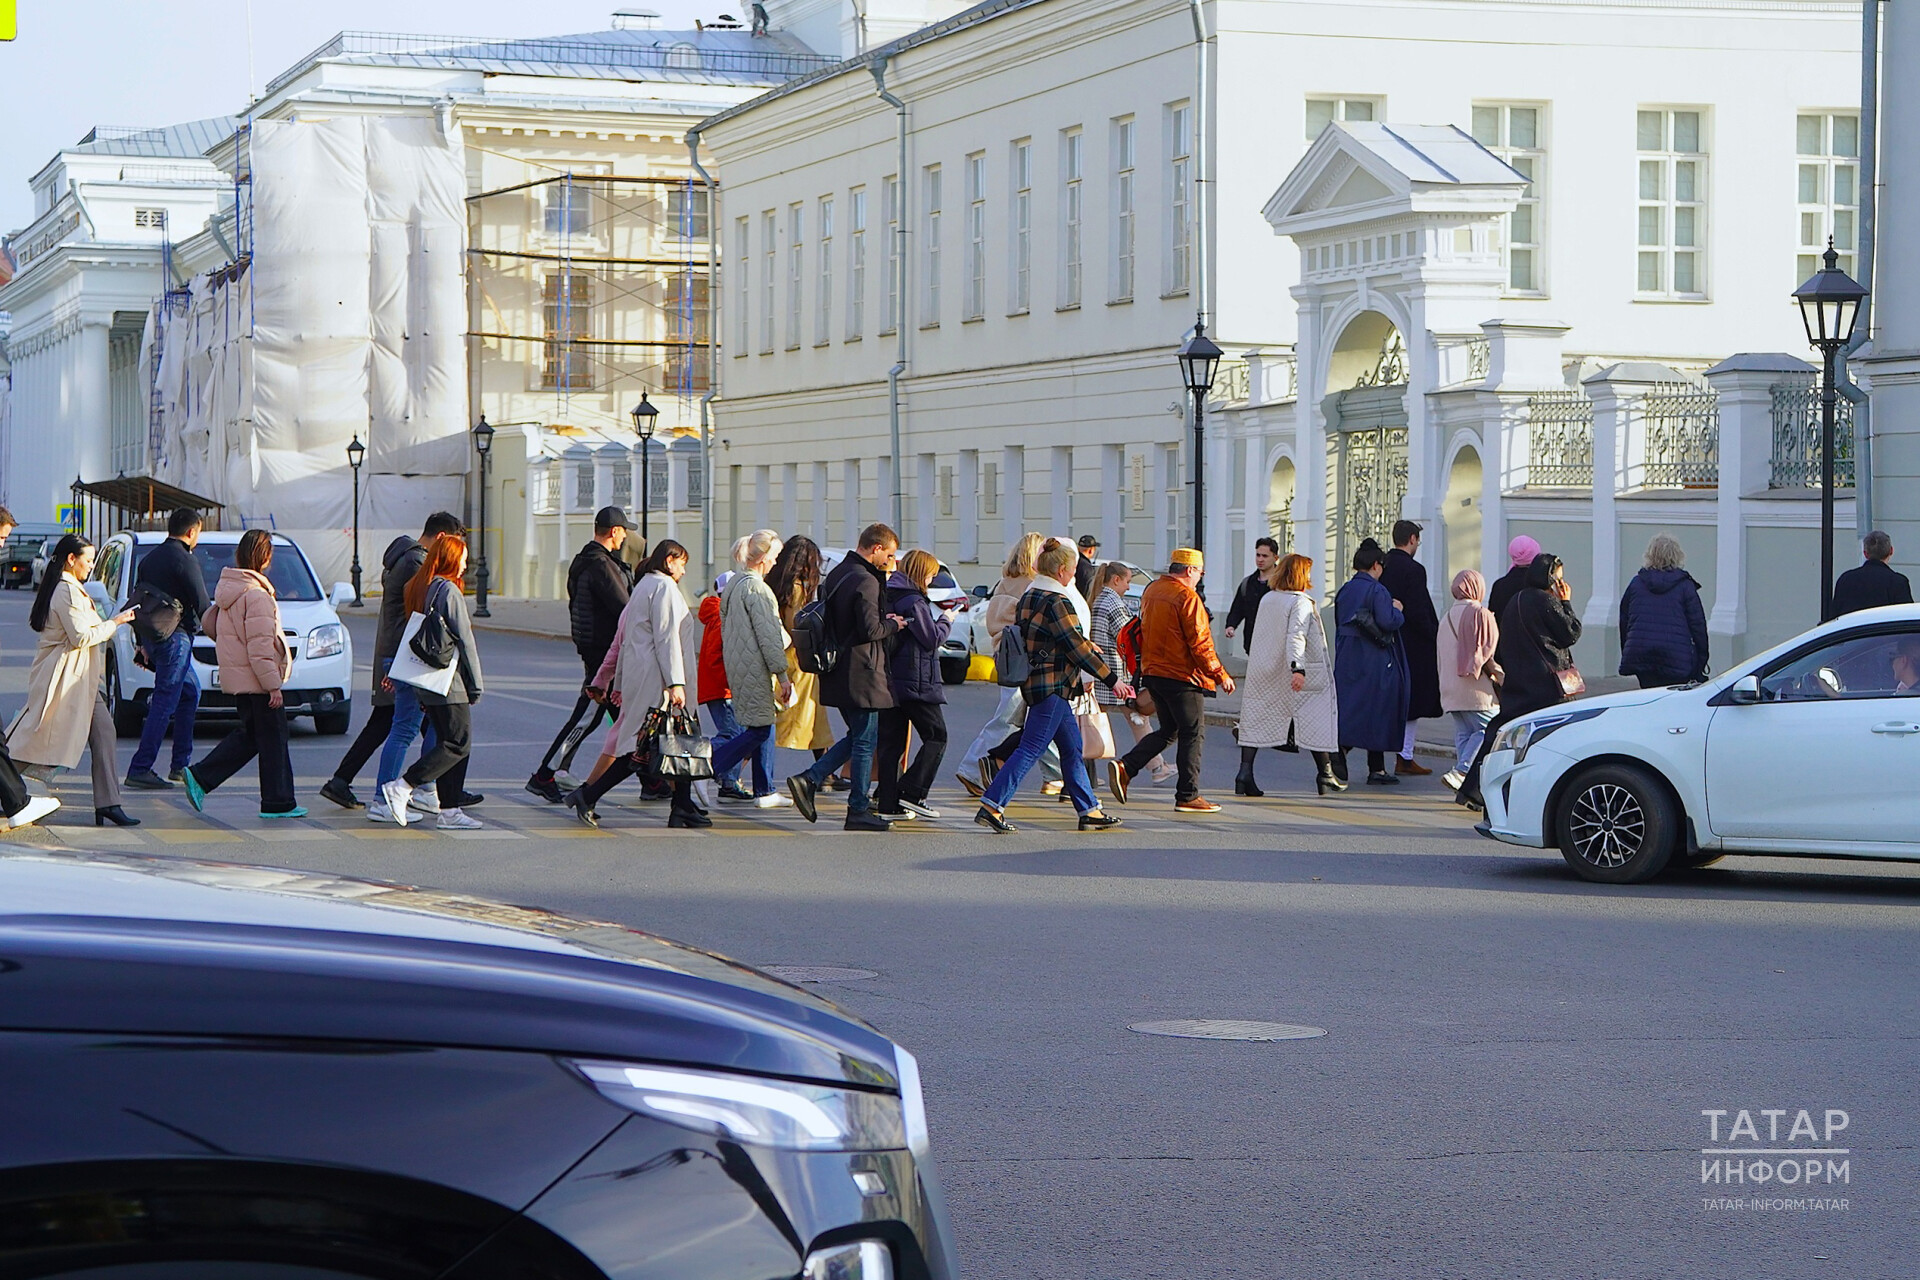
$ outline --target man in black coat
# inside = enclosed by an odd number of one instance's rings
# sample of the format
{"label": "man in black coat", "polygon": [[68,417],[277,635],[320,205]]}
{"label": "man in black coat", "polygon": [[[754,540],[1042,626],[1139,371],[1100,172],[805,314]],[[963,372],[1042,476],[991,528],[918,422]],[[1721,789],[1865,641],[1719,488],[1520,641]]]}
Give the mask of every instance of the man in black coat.
{"label": "man in black coat", "polygon": [[1911,586],[1906,576],[1892,569],[1889,563],[1893,553],[1891,537],[1883,531],[1873,531],[1863,540],[1864,564],[1839,575],[1834,584],[1832,607],[1835,617],[1867,608],[1913,602]]}
{"label": "man in black coat", "polygon": [[607,705],[587,693],[611,646],[631,590],[632,577],[619,554],[630,530],[637,528],[620,506],[607,506],[596,512],[593,536],[570,562],[567,579],[571,637],[584,667],[584,679],[574,707],[526,785],[526,791],[558,805],[578,783],[558,781],[555,771],[568,772],[581,742],[597,728],[603,716],[612,714]]}
{"label": "man in black coat", "polygon": [[1402,631],[1411,683],[1411,697],[1404,745],[1395,770],[1400,775],[1425,775],[1432,770],[1412,759],[1416,721],[1442,716],[1436,643],[1440,623],[1429,591],[1426,568],[1413,556],[1421,542],[1422,526],[1408,520],[1399,520],[1392,529],[1394,548],[1387,554],[1380,581],[1401,606],[1405,620]]}
{"label": "man in black coat", "polygon": [[1077,541],[1078,555],[1075,564],[1074,583],[1083,599],[1091,600],[1090,593],[1098,567],[1098,552],[1102,544],[1092,534],[1081,535]]}
{"label": "man in black coat", "polygon": [[386,672],[396,655],[410,615],[404,603],[404,589],[426,561],[427,545],[443,533],[462,534],[465,529],[457,516],[443,510],[429,515],[419,540],[403,534],[393,541],[383,554],[382,594],[371,666],[371,716],[337,766],[332,776],[320,789],[321,796],[348,809],[365,807],[350,786],[360,769],[384,745],[394,722],[394,694],[384,687]]}
{"label": "man in black coat", "polygon": [[1255,543],[1255,571],[1238,584],[1225,622],[1224,635],[1232,639],[1238,630],[1245,651],[1249,656],[1260,603],[1270,589],[1267,584],[1267,575],[1279,557],[1278,543],[1274,538],[1262,536]]}
{"label": "man in black coat", "polygon": [[805,772],[786,779],[797,809],[810,823],[817,819],[815,796],[828,778],[850,761],[851,777],[845,829],[851,831],[888,831],[891,825],[872,811],[870,790],[880,711],[895,706],[888,670],[890,645],[907,620],[884,611],[885,583],[896,564],[899,540],[892,528],[878,522],[863,530],[856,549],[841,561],[821,585],[818,599],[823,603],[828,631],[840,652],[837,664],[820,678],[820,701],[840,711],[848,732]]}
{"label": "man in black coat", "polygon": [[149,698],[141,738],[126,775],[126,786],[142,789],[165,789],[174,785],[155,773],[159,750],[170,725],[173,731],[170,778],[178,779],[190,761],[200,688],[191,659],[192,638],[198,633],[200,618],[211,604],[203,570],[193,551],[204,523],[198,509],[180,508],[169,516],[168,537],[143,558],[135,575],[135,587],[145,585],[176,600],[180,606],[179,624],[173,635],[146,650],[145,656],[154,673],[154,686]]}

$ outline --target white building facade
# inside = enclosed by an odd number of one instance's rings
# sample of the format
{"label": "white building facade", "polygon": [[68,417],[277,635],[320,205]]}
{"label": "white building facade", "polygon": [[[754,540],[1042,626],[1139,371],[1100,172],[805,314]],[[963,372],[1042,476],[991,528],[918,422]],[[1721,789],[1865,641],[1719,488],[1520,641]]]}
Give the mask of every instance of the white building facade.
{"label": "white building facade", "polygon": [[[1429,566],[1503,568],[1507,536],[1535,531],[1580,574],[1598,662],[1615,601],[1652,530],[1673,528],[1719,617],[1717,647],[1742,652],[1776,624],[1750,563],[1811,549],[1805,488],[1774,483],[1774,397],[1790,421],[1806,369],[1737,370],[1766,434],[1737,491],[1717,470],[1730,419],[1705,372],[1736,352],[1804,350],[1791,292],[1830,233],[1850,253],[1858,205],[1858,5],[1721,0],[1687,4],[1315,2],[1201,6],[1206,56],[1196,59],[1194,9],[1151,0],[1019,0],[980,6],[708,121],[699,130],[724,186],[716,225],[729,267],[721,294],[716,525],[733,532],[765,523],[843,544],[862,523],[900,513],[902,533],[983,582],[1019,530],[1097,534],[1107,555],[1153,564],[1190,535],[1191,430],[1172,355],[1199,312],[1229,354],[1206,430],[1207,547],[1217,598],[1270,530],[1322,561],[1345,554],[1341,520],[1365,498],[1369,533],[1401,515],[1427,524]],[[1574,482],[1527,462],[1569,420]],[[888,383],[905,330],[897,475],[890,438]],[[876,95],[875,63],[906,111],[904,167],[895,108]],[[1450,156],[1496,180],[1459,182]],[[1381,159],[1400,148],[1419,177]],[[889,268],[904,245],[905,290]]]}

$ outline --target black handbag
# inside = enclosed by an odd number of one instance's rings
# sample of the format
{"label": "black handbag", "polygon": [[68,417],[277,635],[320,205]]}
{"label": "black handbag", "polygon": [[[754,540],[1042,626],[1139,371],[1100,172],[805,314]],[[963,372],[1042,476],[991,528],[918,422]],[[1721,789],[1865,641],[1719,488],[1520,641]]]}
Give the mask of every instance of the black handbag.
{"label": "black handbag", "polygon": [[656,777],[673,780],[701,780],[715,778],[711,757],[711,742],[701,733],[698,721],[692,712],[684,708],[659,707],[650,711],[644,725],[641,753],[647,761],[647,772]]}
{"label": "black handbag", "polygon": [[[457,649],[443,612],[434,607],[434,598],[430,592],[420,625],[409,644],[410,651],[424,664],[437,670],[443,670],[452,665],[457,656]],[[441,581],[435,582],[434,591],[442,590]]]}
{"label": "black handbag", "polygon": [[1381,648],[1388,649],[1393,646],[1394,639],[1393,634],[1382,629],[1369,610],[1358,612],[1351,619],[1352,624],[1359,632]]}

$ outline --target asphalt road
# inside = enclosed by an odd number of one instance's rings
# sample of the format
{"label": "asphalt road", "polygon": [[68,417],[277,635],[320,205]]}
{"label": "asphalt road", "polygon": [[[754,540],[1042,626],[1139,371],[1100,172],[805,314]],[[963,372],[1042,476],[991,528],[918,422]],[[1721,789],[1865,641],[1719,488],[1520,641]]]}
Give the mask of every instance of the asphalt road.
{"label": "asphalt road", "polygon": [[[314,794],[346,741],[297,731],[294,758],[311,819],[264,828],[247,771],[216,795],[201,819],[178,796],[129,800],[148,825],[129,832],[93,830],[84,771],[55,788],[70,804],[51,830],[72,846],[264,862],[433,885],[626,922],[760,963],[850,966],[877,975],[822,988],[919,1054],[967,1274],[1117,1280],[1147,1277],[1887,1277],[1912,1275],[1919,1135],[1915,1112],[1920,867],[1742,858],[1636,889],[1576,882],[1558,860],[1484,842],[1433,779],[1317,800],[1305,757],[1265,755],[1266,800],[1231,800],[1232,739],[1214,729],[1206,785],[1229,809],[1215,820],[1176,819],[1168,791],[1138,793],[1121,831],[1080,836],[1062,804],[1016,805],[1019,834],[998,838],[971,825],[957,786],[936,797],[949,818],[860,839],[791,814],[718,809],[711,833],[668,832],[660,807],[603,802],[606,830],[590,833],[519,790],[578,682],[577,662],[564,642],[485,634],[488,693],[478,712],[475,780],[488,830],[451,836],[374,826]],[[1843,1110],[1846,1182],[1782,1185],[1771,1155],[1765,1184],[1702,1185],[1703,1147],[1807,1148],[1788,1132],[1803,1107],[1818,1128]],[[1325,1028],[1324,1037],[1271,1043],[1160,1038],[1128,1030],[1134,1022],[1185,1018],[1257,1019]],[[30,648],[24,592],[0,595],[0,711],[19,706]],[[988,713],[991,689],[960,690],[949,715],[962,742]],[[1741,1108],[1752,1113],[1758,1140],[1728,1134]],[[1728,1111],[1715,1142],[1703,1110]]]}

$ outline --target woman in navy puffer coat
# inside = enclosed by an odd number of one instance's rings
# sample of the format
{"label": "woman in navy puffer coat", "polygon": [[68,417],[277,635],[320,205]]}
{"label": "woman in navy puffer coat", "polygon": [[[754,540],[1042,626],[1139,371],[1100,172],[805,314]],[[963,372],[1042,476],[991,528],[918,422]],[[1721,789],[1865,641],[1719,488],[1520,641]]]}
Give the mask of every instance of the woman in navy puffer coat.
{"label": "woman in navy puffer coat", "polygon": [[1663,534],[1650,540],[1643,567],[1626,589],[1620,604],[1621,674],[1636,676],[1642,688],[1658,687],[1703,679],[1708,672],[1708,632],[1698,584],[1684,568],[1684,552],[1674,538]]}
{"label": "woman in navy puffer coat", "polygon": [[[876,752],[876,812],[899,821],[914,816],[932,818],[940,816],[926,801],[945,751],[948,737],[942,708],[946,699],[939,664],[939,649],[951,630],[951,614],[934,608],[926,592],[940,565],[931,553],[918,549],[907,552],[887,582],[886,609],[908,621],[898,633],[887,667],[895,706],[880,711]],[[922,743],[910,766],[902,767],[910,729]]]}

